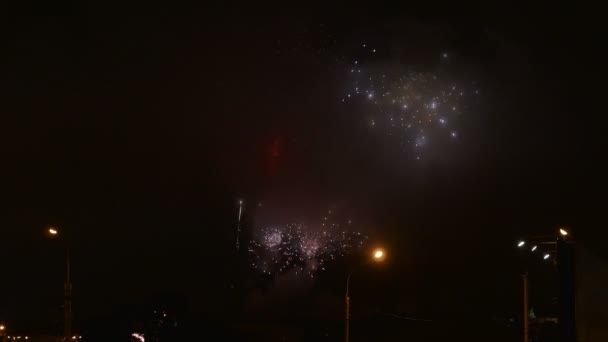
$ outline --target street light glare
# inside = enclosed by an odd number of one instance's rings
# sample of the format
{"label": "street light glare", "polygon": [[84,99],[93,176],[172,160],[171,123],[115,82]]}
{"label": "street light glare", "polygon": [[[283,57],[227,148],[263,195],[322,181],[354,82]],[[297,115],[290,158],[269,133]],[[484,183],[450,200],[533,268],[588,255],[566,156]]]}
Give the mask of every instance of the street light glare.
{"label": "street light glare", "polygon": [[4,325],[0,325],[0,331],[4,331],[5,330],[5,326]]}
{"label": "street light glare", "polygon": [[533,253],[537,248],[537,246],[536,245],[532,247],[531,250]]}
{"label": "street light glare", "polygon": [[375,249],[372,255],[374,260],[377,261],[383,261],[386,255],[384,250],[380,248],[376,249]]}
{"label": "street light glare", "polygon": [[519,241],[517,245],[519,247],[523,247],[525,245],[525,241],[521,240],[523,241]]}
{"label": "street light glare", "polygon": [[550,256],[550,254],[545,254],[543,258],[545,260],[549,258]]}
{"label": "street light glare", "polygon": [[564,230],[566,229],[560,228],[559,231],[562,236],[566,236],[568,235],[568,231]]}
{"label": "street light glare", "polygon": [[57,235],[58,234],[58,230],[55,230],[57,229],[51,227],[51,228],[48,229],[49,234],[53,235]]}

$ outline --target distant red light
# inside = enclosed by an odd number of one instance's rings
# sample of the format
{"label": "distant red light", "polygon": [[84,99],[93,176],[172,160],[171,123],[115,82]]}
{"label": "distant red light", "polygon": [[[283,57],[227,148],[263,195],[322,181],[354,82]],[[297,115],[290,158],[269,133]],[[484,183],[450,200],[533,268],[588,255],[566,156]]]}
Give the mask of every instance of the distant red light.
{"label": "distant red light", "polygon": [[279,158],[281,154],[280,147],[280,142],[277,138],[276,140],[274,140],[271,146],[271,157],[274,159]]}

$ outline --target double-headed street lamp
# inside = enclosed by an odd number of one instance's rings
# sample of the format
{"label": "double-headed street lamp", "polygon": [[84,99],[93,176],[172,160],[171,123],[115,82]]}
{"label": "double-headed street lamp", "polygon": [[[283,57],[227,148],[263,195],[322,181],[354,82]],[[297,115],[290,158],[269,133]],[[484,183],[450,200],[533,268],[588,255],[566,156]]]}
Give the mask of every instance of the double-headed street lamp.
{"label": "double-headed street lamp", "polygon": [[[72,294],[71,271],[71,267],[69,246],[66,241],[66,280],[64,286],[64,338],[66,342],[72,339]],[[55,227],[48,227],[47,233],[51,238],[55,238],[59,237],[59,230]]]}
{"label": "double-headed street lamp", "polygon": [[[350,280],[352,275],[356,270],[355,268],[349,272],[346,282],[345,301],[345,341],[349,342],[350,326]],[[386,252],[381,248],[377,248],[372,251],[372,256],[369,260],[364,263],[364,265],[371,261],[376,262],[381,262],[385,260],[386,256]]]}

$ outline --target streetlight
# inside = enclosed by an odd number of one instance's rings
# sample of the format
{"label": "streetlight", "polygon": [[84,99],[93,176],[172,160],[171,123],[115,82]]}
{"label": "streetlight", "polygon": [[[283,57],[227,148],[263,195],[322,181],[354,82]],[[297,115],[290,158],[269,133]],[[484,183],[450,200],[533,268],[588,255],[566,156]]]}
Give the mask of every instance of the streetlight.
{"label": "streetlight", "polygon": [[[532,237],[529,241],[531,244],[530,253],[534,253],[540,246],[542,251],[540,255],[544,261],[555,259],[558,266],[565,263],[559,261],[561,253],[559,252],[565,248],[563,246],[570,233],[565,226],[558,229],[559,234],[556,242],[549,241],[545,240],[556,235],[548,235]],[[574,334],[574,318],[562,319],[574,311],[573,297],[571,294],[569,303],[570,307],[566,308],[566,304],[559,304],[564,307],[564,313],[560,311],[560,331],[564,329],[564,334]],[[523,318],[524,330],[524,342],[529,342],[529,329],[528,290],[528,272],[526,269],[523,274],[524,298],[524,314]],[[521,249],[528,243],[524,240],[517,240],[517,247]],[[545,245],[555,245],[555,250],[546,251]],[[573,281],[571,277],[566,280],[570,281],[568,284],[573,288]],[[565,288],[562,284],[564,281],[560,279],[560,288]],[[567,276],[561,276],[563,271],[558,270],[562,279]],[[566,321],[566,323],[561,323]]]}
{"label": "streetlight", "polygon": [[[72,294],[71,271],[71,267],[69,246],[66,241],[66,280],[64,286],[64,337],[65,341],[69,341],[72,336]],[[51,238],[59,237],[59,230],[55,227],[50,226],[47,231],[47,232]]]}
{"label": "streetlight", "polygon": [[[345,296],[345,341],[349,342],[350,326],[350,291],[349,293],[350,285],[350,281],[351,277],[355,270],[354,268],[347,276]],[[377,248],[373,250],[373,251],[369,260],[364,263],[364,265],[371,261],[376,262],[382,262],[386,257],[386,252],[381,248]]]}
{"label": "streetlight", "polygon": [[373,260],[377,262],[383,261],[385,257],[385,253],[383,249],[379,248],[373,251]]}

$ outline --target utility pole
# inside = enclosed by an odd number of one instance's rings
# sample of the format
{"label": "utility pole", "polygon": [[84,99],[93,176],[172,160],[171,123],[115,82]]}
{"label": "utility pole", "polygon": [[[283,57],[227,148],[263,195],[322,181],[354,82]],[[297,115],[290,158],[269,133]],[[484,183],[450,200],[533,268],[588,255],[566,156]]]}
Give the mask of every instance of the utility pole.
{"label": "utility pole", "polygon": [[524,336],[524,342],[529,342],[529,313],[528,284],[528,272],[526,271],[523,275],[523,301],[523,306],[524,314],[523,318]]}
{"label": "utility pole", "polygon": [[66,282],[64,286],[64,323],[64,337],[66,342],[71,340],[72,334],[72,285],[71,280],[70,257],[70,253],[68,248],[66,256]]}

